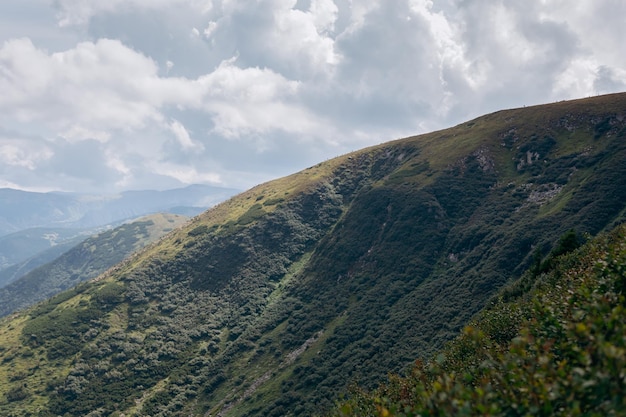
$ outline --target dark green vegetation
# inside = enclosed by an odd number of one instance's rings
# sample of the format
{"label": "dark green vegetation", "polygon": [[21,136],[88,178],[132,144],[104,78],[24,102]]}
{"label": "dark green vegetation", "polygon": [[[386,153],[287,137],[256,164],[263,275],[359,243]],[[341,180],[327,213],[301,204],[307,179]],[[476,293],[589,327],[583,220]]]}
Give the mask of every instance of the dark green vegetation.
{"label": "dark green vegetation", "polygon": [[461,335],[428,363],[418,361],[406,377],[391,376],[386,384],[370,394],[355,388],[349,400],[342,403],[336,411],[336,416],[556,416],[625,415],[626,409],[626,226],[621,226],[610,234],[597,239],[577,251],[549,258],[550,267],[539,273],[532,269],[517,282],[510,286],[467,326]]}
{"label": "dark green vegetation", "polygon": [[95,277],[112,267],[137,250],[158,239],[182,224],[187,218],[180,216],[168,214],[157,214],[142,218],[88,238],[73,248],[69,248],[56,259],[47,264],[35,269],[9,285],[0,289],[0,316],[4,316],[18,310],[50,297],[79,283]]}
{"label": "dark green vegetation", "polygon": [[555,268],[548,260],[569,249],[568,230],[574,229],[577,237],[610,229],[624,220],[626,204],[626,94],[498,112],[450,129],[384,144],[337,158],[282,179],[258,186],[204,213],[189,224],[98,279],[62,294],[0,324],[0,415],[74,416],[79,415],[173,416],[177,415],[272,416],[321,414],[334,407],[334,401],[354,383],[371,390],[390,372],[403,372],[418,358],[428,358],[459,333],[502,287],[516,280],[530,267],[539,277]]}

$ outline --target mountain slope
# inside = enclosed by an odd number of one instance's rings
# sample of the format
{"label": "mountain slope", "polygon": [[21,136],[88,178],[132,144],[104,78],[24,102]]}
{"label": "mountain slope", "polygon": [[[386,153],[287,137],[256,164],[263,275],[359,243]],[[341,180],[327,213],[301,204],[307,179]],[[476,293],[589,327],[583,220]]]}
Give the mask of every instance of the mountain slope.
{"label": "mountain slope", "polygon": [[390,371],[402,371],[418,357],[427,357],[449,340],[480,310],[500,287],[517,278],[533,261],[533,253],[549,251],[559,235],[572,228],[593,235],[624,220],[626,203],[626,93],[494,113],[443,131],[391,142],[337,158],[288,177],[258,186],[221,204],[109,272],[0,325],[0,377],[1,413],[51,415],[168,415],[275,416],[323,413],[353,381],[372,388]]}
{"label": "mountain slope", "polygon": [[449,416],[520,415],[547,416],[620,415],[626,414],[626,387],[624,383],[624,370],[626,366],[626,252],[626,226],[622,225],[608,235],[596,239],[577,251],[550,260],[547,268],[533,268],[519,282],[505,289],[496,300],[464,329],[463,333],[428,363],[418,361],[407,377],[390,376],[389,382],[371,394],[355,389],[350,399],[342,403],[335,414],[343,416],[410,416],[433,415]]}
{"label": "mountain slope", "polygon": [[0,288],[0,316],[4,316],[18,310],[50,297],[81,282],[95,277],[136,251],[150,243],[155,241],[182,224],[187,221],[186,217],[169,214],[156,214],[141,218],[108,231],[97,234],[70,248],[56,259],[30,272],[4,288]]}

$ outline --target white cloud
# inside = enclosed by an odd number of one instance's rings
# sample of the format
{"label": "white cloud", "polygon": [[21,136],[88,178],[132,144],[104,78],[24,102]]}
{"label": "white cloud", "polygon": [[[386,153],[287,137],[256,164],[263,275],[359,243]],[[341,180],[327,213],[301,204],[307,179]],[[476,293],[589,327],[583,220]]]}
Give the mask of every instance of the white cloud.
{"label": "white cloud", "polygon": [[90,130],[78,125],[74,125],[64,132],[59,135],[70,142],[74,142],[84,140],[95,140],[102,143],[108,142],[111,136],[110,133],[103,131],[96,131]]}
{"label": "white cloud", "polygon": [[318,33],[325,33],[332,32],[334,29],[335,23],[338,17],[338,8],[333,0],[311,0],[309,12],[313,18],[313,21]]}
{"label": "white cloud", "polygon": [[126,176],[131,175],[131,169],[123,162],[119,156],[109,152],[107,155],[107,165],[122,174]]}
{"label": "white cloud", "polygon": [[[14,117],[24,122],[42,122],[59,131],[59,135],[70,140],[93,139],[106,142],[110,137],[112,130],[125,130],[142,129],[150,121],[164,120],[163,109],[168,106],[201,109],[215,116],[216,130],[226,132],[231,136],[240,136],[239,128],[247,132],[273,129],[300,130],[295,124],[308,125],[306,112],[298,105],[282,103],[296,96],[299,84],[268,69],[236,67],[235,60],[225,61],[212,72],[195,80],[180,78],[162,78],[157,75],[158,69],[153,61],[117,41],[104,39],[94,43],[80,43],[75,49],[53,54],[37,49],[27,40],[9,41],[0,50],[0,87],[4,93],[0,98],[0,106],[6,119]],[[178,125],[169,126],[184,147],[189,143]]]}
{"label": "white cloud", "polygon": [[156,164],[153,166],[154,172],[161,175],[174,178],[184,184],[192,184],[203,183],[218,184],[222,183],[220,175],[212,172],[200,172],[195,168],[184,165],[180,165],[165,163],[160,164]]}
{"label": "white cloud", "polygon": [[594,90],[594,82],[596,78],[597,65],[593,60],[583,58],[581,59],[573,59],[561,73],[557,75],[553,88],[553,94],[558,97],[582,97],[589,96]]}
{"label": "white cloud", "polygon": [[311,128],[317,120],[296,100],[300,84],[290,80],[268,69],[252,68],[241,69],[235,65],[235,58],[222,63],[215,71],[199,79],[197,83],[199,87],[206,95],[201,106],[213,115],[214,132],[229,138],[235,138],[258,133],[266,133],[273,130],[279,130],[295,133],[299,133]]}
{"label": "white cloud", "polygon": [[210,21],[208,25],[204,30],[203,33],[205,37],[209,38],[212,36],[213,32],[215,32],[218,26],[218,23],[214,21]]}
{"label": "white cloud", "polygon": [[[50,84],[52,79],[51,74],[45,70],[49,60],[43,51],[36,49],[29,39],[17,39],[4,42],[0,51],[0,89],[3,93],[0,97],[0,109],[5,111],[29,101],[30,97],[41,94]],[[26,119],[32,111],[28,106],[24,106],[16,116]]]}
{"label": "white cloud", "polygon": [[191,138],[186,128],[177,120],[173,120],[170,124],[169,127],[180,145],[184,150],[199,149],[203,149],[202,145],[194,142]]}
{"label": "white cloud", "polygon": [[[0,7],[0,182],[30,187],[63,184],[60,188],[90,188],[97,184],[114,189],[167,186],[196,181],[243,185],[294,171],[337,154],[402,136],[444,127],[484,113],[503,108],[618,91],[626,89],[625,3],[612,0],[533,0],[525,2],[478,0],[147,0],[57,0],[49,10],[50,0],[32,0],[27,7],[6,1]],[[38,10],[37,19],[23,22],[24,10]]]}
{"label": "white cloud", "polygon": [[49,159],[53,154],[49,147],[35,145],[34,143],[27,143],[23,140],[15,139],[4,139],[0,138],[0,162],[9,166],[34,170],[39,162]]}
{"label": "white cloud", "polygon": [[275,14],[274,30],[270,34],[268,41],[269,45],[277,45],[276,52],[277,58],[284,62],[288,62],[291,66],[300,69],[298,63],[304,60],[311,66],[306,69],[318,72],[328,71],[329,67],[337,63],[340,58],[334,48],[334,40],[327,33],[332,30],[336,18],[337,10],[333,2],[329,0],[312,0],[311,9],[307,12],[291,9],[276,9]]}
{"label": "white cloud", "polygon": [[338,15],[338,8],[332,0],[312,0],[308,10],[295,9],[296,1],[272,0],[245,0],[223,4],[220,13],[213,13],[204,32],[216,53],[224,51],[231,57],[234,51],[239,55],[244,66],[256,66],[269,68],[291,79],[301,79],[329,75],[341,57],[335,49],[333,28]]}
{"label": "white cloud", "polygon": [[24,122],[42,122],[63,130],[70,129],[76,124],[80,124],[82,129],[140,128],[149,119],[160,118],[154,106],[160,104],[149,101],[151,84],[159,80],[156,76],[157,68],[153,61],[113,40],[100,40],[96,43],[85,42],[68,51],[50,54],[37,48],[27,39],[6,41],[0,51],[0,88],[4,92],[0,98],[0,108],[4,118],[14,117]]}
{"label": "white cloud", "polygon": [[[95,43],[84,42],[69,50],[53,53],[37,48],[28,39],[7,41],[0,50],[0,86],[5,92],[0,98],[0,123],[17,123],[23,129],[30,125],[40,126],[38,130],[51,139],[59,138],[68,144],[76,145],[84,141],[98,142],[104,159],[94,160],[91,167],[71,169],[68,158],[76,153],[72,147],[49,154],[49,169],[62,167],[65,180],[75,176],[75,183],[89,183],[89,175],[101,176],[106,168],[111,171],[108,175],[117,187],[131,186],[147,176],[139,174],[150,160],[174,160],[184,157],[167,145],[169,138],[174,138],[180,150],[187,154],[200,154],[206,150],[202,142],[209,134],[248,141],[257,152],[272,146],[261,136],[276,131],[295,133],[310,132],[317,120],[298,100],[299,82],[293,81],[267,68],[239,68],[234,58],[223,62],[211,72],[196,79],[158,76],[158,65],[153,60],[115,40],[101,39]],[[180,168],[163,170],[162,174],[186,183],[192,178],[204,182],[217,182],[219,174],[203,174],[206,170],[190,166],[187,170]],[[28,158],[20,143],[3,148],[7,164],[20,164],[34,171],[41,165],[43,158]],[[194,140],[182,121],[167,115],[171,109],[181,112],[192,111],[204,115],[200,140]],[[165,62],[166,67],[172,68],[173,64]]]}

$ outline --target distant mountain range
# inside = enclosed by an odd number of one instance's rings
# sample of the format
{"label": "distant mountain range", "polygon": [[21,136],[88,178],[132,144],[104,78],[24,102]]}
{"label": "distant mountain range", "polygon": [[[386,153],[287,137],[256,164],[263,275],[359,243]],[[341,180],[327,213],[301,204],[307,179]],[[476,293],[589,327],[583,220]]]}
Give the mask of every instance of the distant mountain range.
{"label": "distant mountain range", "polygon": [[141,191],[129,191],[111,195],[96,195],[58,192],[40,193],[9,189],[0,189],[0,236],[32,228],[93,228],[145,215],[150,213],[165,212],[187,215],[195,215],[220,202],[236,194],[239,190],[205,185],[192,185],[187,187],[162,191],[147,190]]}
{"label": "distant mountain range", "polygon": [[94,233],[98,230],[86,229],[38,228],[33,228],[0,237],[0,288],[24,275],[35,268],[53,260]]}
{"label": "distant mountain range", "polygon": [[114,195],[96,195],[61,193],[38,193],[9,189],[0,189],[0,287],[18,278],[37,266],[50,261],[89,236],[120,225],[125,221],[154,213],[169,213],[192,217],[237,193],[236,189],[199,185],[194,185],[183,188],[161,191],[129,191]]}
{"label": "distant mountain range", "polygon": [[153,242],[188,221],[187,217],[174,214],[163,214],[159,213],[146,216],[87,238],[71,248],[61,245],[64,249],[63,253],[59,254],[51,261],[35,268],[0,290],[0,317],[50,297],[81,282],[95,277],[132,254],[136,251]]}

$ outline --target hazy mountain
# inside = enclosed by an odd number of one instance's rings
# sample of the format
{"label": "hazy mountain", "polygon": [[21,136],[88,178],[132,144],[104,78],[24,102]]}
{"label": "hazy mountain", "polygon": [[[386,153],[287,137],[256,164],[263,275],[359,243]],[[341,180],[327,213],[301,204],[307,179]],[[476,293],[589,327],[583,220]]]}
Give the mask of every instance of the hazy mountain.
{"label": "hazy mountain", "polygon": [[235,194],[237,190],[201,185],[195,185],[184,188],[161,191],[131,191],[115,195],[94,195],[51,193],[34,193],[8,189],[0,189],[0,288],[36,267],[52,260],[71,247],[93,234],[119,225],[126,220],[157,212],[167,212],[192,217],[221,201]]}
{"label": "hazy mountain", "polygon": [[0,289],[0,317],[50,297],[79,283],[95,277],[146,245],[155,241],[186,222],[188,218],[183,216],[168,214],[153,214],[90,237],[62,254],[54,260],[33,270],[4,288]]}
{"label": "hazy mountain", "polygon": [[[56,253],[60,254],[59,249],[63,251],[68,249],[67,245],[73,246],[86,238],[91,234],[96,232],[97,229],[51,228],[31,228],[12,233],[4,236],[0,236],[0,276],[9,266],[20,264],[40,253],[52,250],[52,254]],[[0,278],[0,287],[8,282]],[[49,255],[41,254],[45,257]]]}
{"label": "hazy mountain", "polygon": [[179,213],[183,210],[196,214],[237,193],[237,190],[203,185],[194,185],[183,188],[161,191],[129,191],[114,195],[93,195],[55,192],[45,193],[28,192],[10,189],[0,189],[0,236],[13,232],[37,227],[90,228],[109,224],[151,213],[164,212],[174,209]]}
{"label": "hazy mountain", "polygon": [[626,210],[626,93],[497,112],[449,129],[387,143],[331,160],[290,176],[254,188],[220,204],[92,282],[82,284],[0,324],[0,382],[0,413],[18,416],[96,415],[157,416],[298,416],[324,413],[354,382],[369,390],[385,379],[388,372],[403,372],[418,358],[428,358],[461,330],[502,287],[518,280],[523,272],[551,251],[565,232],[574,228],[578,236],[595,235],[624,221]]}
{"label": "hazy mountain", "polygon": [[[0,252],[5,255],[11,255],[13,259],[9,260],[4,257],[3,265],[9,265],[0,270],[0,288],[14,281],[38,267],[54,260],[73,247],[87,238],[89,234],[78,234],[69,239],[56,243],[52,246],[41,248],[36,248],[37,244],[32,247],[24,247],[22,251],[16,251],[12,250],[15,246],[14,235],[20,235],[31,232],[39,229],[30,229],[14,234],[0,237],[0,243],[8,243],[9,249],[1,249]],[[31,239],[36,243],[38,239]],[[25,257],[27,260],[20,260]],[[58,229],[56,229],[55,233],[58,233]],[[9,238],[9,242],[4,238]]]}

